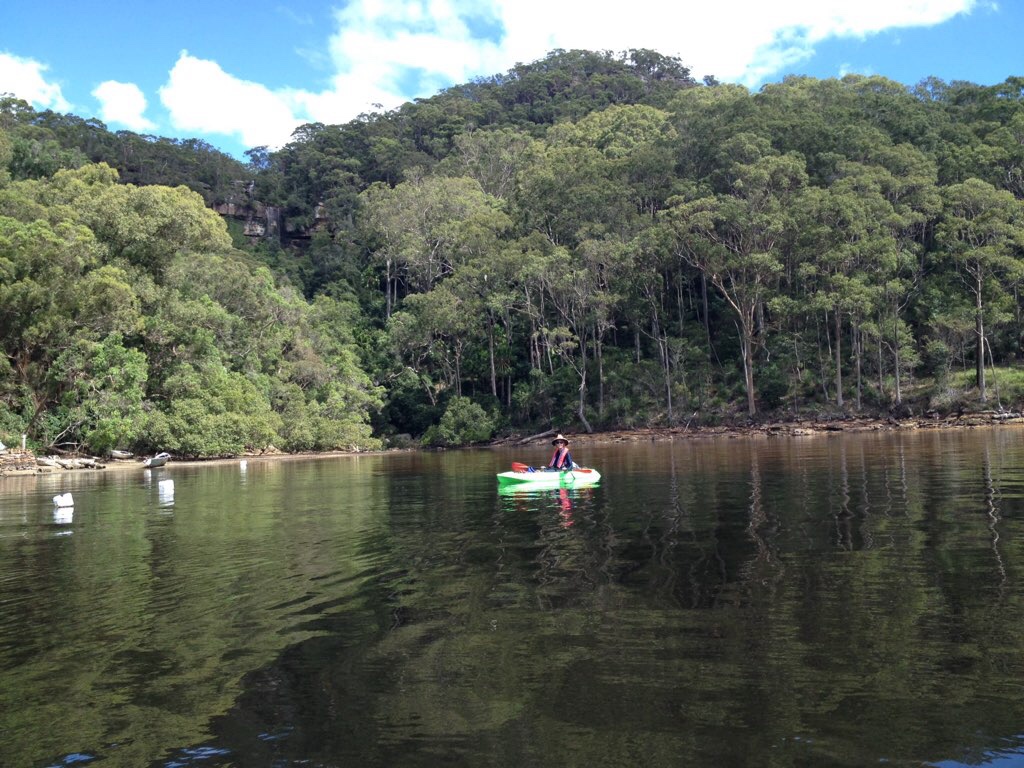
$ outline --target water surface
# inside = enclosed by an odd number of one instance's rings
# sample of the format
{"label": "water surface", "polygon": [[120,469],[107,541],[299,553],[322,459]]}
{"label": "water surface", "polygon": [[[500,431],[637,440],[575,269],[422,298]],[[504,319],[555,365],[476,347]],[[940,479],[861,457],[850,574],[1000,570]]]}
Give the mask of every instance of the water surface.
{"label": "water surface", "polygon": [[[485,450],[236,463],[0,480],[0,765],[207,766],[617,766],[1024,765],[1024,526],[1024,429],[1005,429],[780,439],[732,439],[574,446],[574,454],[604,473],[597,488],[500,494],[493,475],[517,459],[543,463],[546,450]],[[52,496],[71,491],[74,510],[54,509]]]}

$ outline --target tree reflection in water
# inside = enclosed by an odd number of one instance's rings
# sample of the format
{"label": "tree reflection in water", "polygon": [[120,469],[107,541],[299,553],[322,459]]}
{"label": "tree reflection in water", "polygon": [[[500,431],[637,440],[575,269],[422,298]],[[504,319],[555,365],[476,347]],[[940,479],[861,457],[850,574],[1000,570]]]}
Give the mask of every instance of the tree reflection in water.
{"label": "tree reflection in water", "polygon": [[[49,505],[32,528],[30,496],[0,497],[17,515],[0,520],[19,535],[0,538],[0,587],[9,607],[0,621],[0,745],[15,764],[46,764],[58,756],[88,755],[132,765],[204,759],[204,765],[336,764],[385,765],[751,765],[985,764],[1019,757],[1024,666],[1024,431],[992,431],[843,436],[798,440],[720,440],[587,448],[597,465],[611,468],[596,488],[497,494],[493,468],[508,461],[500,451],[378,457],[347,465],[285,464],[265,473],[255,464],[244,479],[207,468],[176,476],[175,515],[162,515],[146,488],[102,504],[99,489],[86,493],[71,536],[56,537]],[[58,731],[48,726],[57,710],[67,712]]]}

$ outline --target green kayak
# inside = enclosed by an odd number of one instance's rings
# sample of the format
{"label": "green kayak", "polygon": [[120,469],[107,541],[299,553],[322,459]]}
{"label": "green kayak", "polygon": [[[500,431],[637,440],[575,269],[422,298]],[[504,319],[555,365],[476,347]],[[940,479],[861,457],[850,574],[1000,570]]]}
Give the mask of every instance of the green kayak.
{"label": "green kayak", "polygon": [[579,468],[568,471],[540,470],[532,471],[508,471],[496,474],[500,486],[510,486],[517,485],[525,487],[551,488],[568,487],[575,487],[595,484],[600,480],[601,476],[597,470],[592,468]]}

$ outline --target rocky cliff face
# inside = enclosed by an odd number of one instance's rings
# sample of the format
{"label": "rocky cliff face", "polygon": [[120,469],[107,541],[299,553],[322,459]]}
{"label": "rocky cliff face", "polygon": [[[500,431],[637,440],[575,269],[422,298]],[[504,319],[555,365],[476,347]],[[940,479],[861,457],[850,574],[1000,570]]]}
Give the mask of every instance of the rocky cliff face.
{"label": "rocky cliff face", "polygon": [[273,239],[281,240],[282,228],[282,217],[280,208],[268,206],[258,202],[247,202],[243,203],[227,202],[214,205],[213,209],[220,215],[243,222],[243,233],[252,240]]}
{"label": "rocky cliff face", "polygon": [[314,232],[329,228],[325,207],[321,204],[315,208],[313,227],[298,227],[284,217],[281,208],[266,205],[258,201],[245,200],[240,202],[232,201],[216,204],[212,207],[219,215],[243,222],[243,234],[254,242],[269,239],[277,240],[282,245],[300,245],[311,238]]}

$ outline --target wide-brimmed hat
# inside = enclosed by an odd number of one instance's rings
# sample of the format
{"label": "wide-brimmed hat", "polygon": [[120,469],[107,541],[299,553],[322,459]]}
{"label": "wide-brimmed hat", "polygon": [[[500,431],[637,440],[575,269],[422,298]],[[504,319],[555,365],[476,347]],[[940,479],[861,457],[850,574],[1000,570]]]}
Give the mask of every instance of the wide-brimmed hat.
{"label": "wide-brimmed hat", "polygon": [[552,441],[552,445],[556,445],[559,441],[564,442],[568,445],[570,441],[561,434],[558,434]]}

